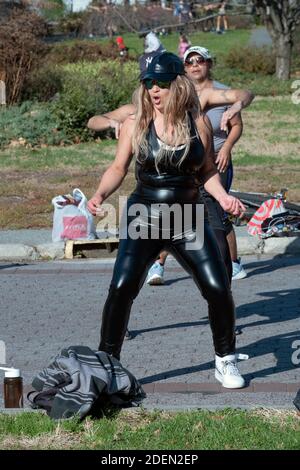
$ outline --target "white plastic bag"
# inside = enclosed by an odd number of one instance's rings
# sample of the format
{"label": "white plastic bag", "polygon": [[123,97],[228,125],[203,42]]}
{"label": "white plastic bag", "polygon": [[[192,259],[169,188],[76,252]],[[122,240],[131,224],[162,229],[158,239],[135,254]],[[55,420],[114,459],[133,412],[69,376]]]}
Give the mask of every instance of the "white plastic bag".
{"label": "white plastic bag", "polygon": [[57,196],[52,199],[52,203],[54,207],[52,238],[52,242],[58,242],[70,239],[76,240],[77,239],[93,239],[97,238],[94,223],[93,215],[87,210],[87,199],[80,189],[77,188],[73,190],[73,197],[63,196]]}

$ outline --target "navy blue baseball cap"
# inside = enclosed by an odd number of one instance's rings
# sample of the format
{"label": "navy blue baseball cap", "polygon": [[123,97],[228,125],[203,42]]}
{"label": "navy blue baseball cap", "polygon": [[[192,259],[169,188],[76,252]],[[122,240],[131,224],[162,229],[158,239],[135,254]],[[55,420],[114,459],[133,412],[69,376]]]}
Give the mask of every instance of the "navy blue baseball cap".
{"label": "navy blue baseball cap", "polygon": [[179,57],[172,53],[168,52],[163,52],[153,58],[146,71],[143,75],[143,79],[151,79],[163,81],[170,81],[175,80],[178,75],[184,75],[185,73],[184,66],[182,61]]}

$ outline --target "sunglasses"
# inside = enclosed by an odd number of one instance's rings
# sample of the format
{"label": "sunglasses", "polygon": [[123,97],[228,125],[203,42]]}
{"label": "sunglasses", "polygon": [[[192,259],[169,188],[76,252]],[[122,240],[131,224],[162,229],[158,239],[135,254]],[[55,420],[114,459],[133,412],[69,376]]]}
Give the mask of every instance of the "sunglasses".
{"label": "sunglasses", "polygon": [[206,63],[206,60],[202,57],[200,56],[196,56],[198,57],[188,58],[185,61],[185,65],[187,66],[198,65]]}
{"label": "sunglasses", "polygon": [[147,90],[151,90],[155,84],[157,86],[161,89],[169,89],[171,85],[172,81],[165,81],[150,79],[146,79],[142,81],[144,85]]}

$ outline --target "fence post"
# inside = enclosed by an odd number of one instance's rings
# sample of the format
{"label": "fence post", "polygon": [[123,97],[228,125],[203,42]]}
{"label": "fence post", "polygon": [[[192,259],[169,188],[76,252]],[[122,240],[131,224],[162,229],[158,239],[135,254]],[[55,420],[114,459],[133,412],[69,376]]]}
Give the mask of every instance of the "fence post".
{"label": "fence post", "polygon": [[0,70],[0,106],[2,105],[6,105],[6,86],[5,81],[6,75],[5,71]]}
{"label": "fence post", "polygon": [[0,364],[6,364],[6,346],[4,341],[2,340],[0,340]]}
{"label": "fence post", "polygon": [[6,86],[4,81],[0,80],[0,105],[6,105]]}

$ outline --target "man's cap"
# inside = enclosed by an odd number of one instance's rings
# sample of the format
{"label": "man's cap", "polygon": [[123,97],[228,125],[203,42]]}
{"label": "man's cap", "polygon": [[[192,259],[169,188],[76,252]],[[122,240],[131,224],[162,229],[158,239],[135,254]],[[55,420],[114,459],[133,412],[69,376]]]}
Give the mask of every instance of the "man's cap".
{"label": "man's cap", "polygon": [[143,79],[150,79],[166,81],[174,80],[179,75],[183,75],[185,74],[183,62],[179,57],[172,53],[168,52],[163,52],[153,58],[146,71],[143,75]]}
{"label": "man's cap", "polygon": [[150,53],[158,50],[162,45],[160,41],[154,32],[151,32],[147,34],[145,38],[144,48],[144,52],[146,53]]}
{"label": "man's cap", "polygon": [[196,53],[201,56],[206,60],[212,60],[212,56],[208,49],[205,48],[200,46],[193,46],[186,50],[186,51],[184,54],[183,61],[186,61],[187,57],[192,53]]}

